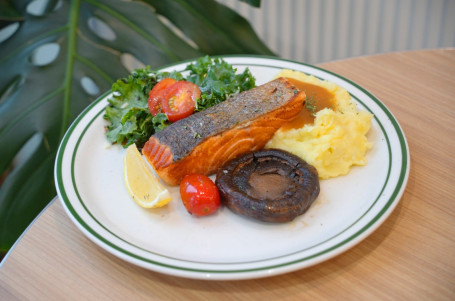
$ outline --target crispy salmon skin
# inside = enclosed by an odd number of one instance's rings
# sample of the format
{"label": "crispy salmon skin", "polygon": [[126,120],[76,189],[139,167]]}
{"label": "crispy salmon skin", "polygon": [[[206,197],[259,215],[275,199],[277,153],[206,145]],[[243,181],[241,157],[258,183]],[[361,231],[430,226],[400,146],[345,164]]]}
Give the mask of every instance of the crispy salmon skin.
{"label": "crispy salmon skin", "polygon": [[285,78],[279,78],[265,84],[238,94],[217,105],[192,115],[172,124],[163,130],[151,136],[142,149],[142,153],[158,174],[167,184],[178,185],[185,175],[192,173],[209,175],[216,172],[224,163],[245,153],[261,149],[282,125],[296,117],[303,108],[305,99],[305,93],[299,90]]}

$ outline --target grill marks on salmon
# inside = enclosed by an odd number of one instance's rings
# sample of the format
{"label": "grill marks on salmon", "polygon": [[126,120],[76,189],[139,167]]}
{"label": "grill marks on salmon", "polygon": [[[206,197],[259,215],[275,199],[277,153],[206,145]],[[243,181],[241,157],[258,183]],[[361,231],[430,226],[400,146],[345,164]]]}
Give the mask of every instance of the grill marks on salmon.
{"label": "grill marks on salmon", "polygon": [[192,115],[172,124],[163,130],[153,135],[143,147],[142,152],[159,176],[167,183],[171,185],[178,185],[185,175],[192,173],[198,173],[208,175],[216,172],[224,163],[245,153],[261,149],[282,125],[296,117],[303,108],[306,93],[300,91],[290,82],[284,78],[279,78],[268,83],[238,94],[217,105]]}

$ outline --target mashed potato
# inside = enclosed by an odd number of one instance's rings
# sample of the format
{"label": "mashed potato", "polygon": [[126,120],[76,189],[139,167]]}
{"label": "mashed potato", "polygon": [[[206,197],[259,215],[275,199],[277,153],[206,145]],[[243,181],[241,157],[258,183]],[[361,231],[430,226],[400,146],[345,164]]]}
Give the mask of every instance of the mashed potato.
{"label": "mashed potato", "polygon": [[347,174],[353,165],[367,165],[365,153],[372,147],[372,143],[368,141],[366,137],[371,125],[372,114],[364,111],[358,111],[348,92],[343,88],[333,83],[320,80],[313,76],[309,76],[303,73],[290,70],[284,70],[276,77],[287,77],[324,88],[333,95],[333,108],[325,108],[315,113],[314,123],[306,124],[300,128],[279,129],[265,147],[270,148],[279,148],[290,152],[298,156],[316,168],[321,179],[325,179]]}

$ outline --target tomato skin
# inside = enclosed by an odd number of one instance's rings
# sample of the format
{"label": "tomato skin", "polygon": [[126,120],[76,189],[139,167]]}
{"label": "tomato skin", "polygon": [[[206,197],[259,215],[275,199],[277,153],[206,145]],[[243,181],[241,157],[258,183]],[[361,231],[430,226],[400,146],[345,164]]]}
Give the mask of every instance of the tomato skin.
{"label": "tomato skin", "polygon": [[175,79],[171,78],[164,78],[155,85],[149,92],[148,105],[150,113],[154,116],[161,112],[162,100],[168,88],[170,87],[177,82]]}
{"label": "tomato skin", "polygon": [[191,174],[185,176],[180,184],[180,192],[183,204],[189,213],[196,216],[204,216],[212,214],[217,211],[220,205],[220,197],[218,189],[211,179],[204,175],[198,174]]}
{"label": "tomato skin", "polygon": [[167,115],[169,121],[174,122],[189,116],[194,112],[195,108],[196,100],[200,97],[201,93],[199,87],[191,82],[183,81],[178,81],[168,88],[167,88],[161,103],[163,112]]}

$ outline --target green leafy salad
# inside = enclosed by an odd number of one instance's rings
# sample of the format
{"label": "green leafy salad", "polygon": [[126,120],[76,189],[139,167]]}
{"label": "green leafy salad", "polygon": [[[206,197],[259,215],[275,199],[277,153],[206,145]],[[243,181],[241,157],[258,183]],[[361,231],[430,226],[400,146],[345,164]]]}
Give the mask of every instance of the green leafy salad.
{"label": "green leafy salad", "polygon": [[255,79],[247,67],[242,73],[236,74],[237,69],[220,58],[211,58],[206,56],[199,59],[194,63],[189,64],[183,72],[160,72],[151,70],[149,66],[134,70],[128,77],[117,80],[112,86],[113,95],[108,101],[108,105],[105,110],[104,118],[110,123],[107,127],[106,135],[108,140],[113,143],[118,143],[126,147],[134,143],[139,147],[143,146],[150,136],[171,124],[167,117],[164,113],[158,113],[155,117],[150,113],[148,105],[148,98],[150,90],[163,78],[172,78],[179,81],[184,80],[196,84],[201,92],[200,98],[196,100],[195,113],[211,107],[227,99],[230,95],[250,89],[255,87]]}

